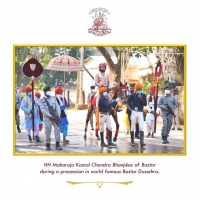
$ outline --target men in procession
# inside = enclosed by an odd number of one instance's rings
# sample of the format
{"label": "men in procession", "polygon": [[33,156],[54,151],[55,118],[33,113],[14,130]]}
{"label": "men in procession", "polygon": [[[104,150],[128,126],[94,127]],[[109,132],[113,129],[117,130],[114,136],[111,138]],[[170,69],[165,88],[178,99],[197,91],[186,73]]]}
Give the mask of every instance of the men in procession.
{"label": "men in procession", "polygon": [[118,99],[111,101],[113,102],[109,102],[108,97],[107,88],[105,87],[101,87],[99,90],[99,94],[101,95],[99,100],[99,104],[100,120],[100,127],[101,145],[103,147],[107,147],[107,146],[104,142],[104,125],[106,122],[106,128],[108,131],[108,147],[116,147],[116,144],[112,143],[112,129],[111,122],[109,114],[109,110],[112,106],[117,104],[117,102],[121,99],[117,98]]}
{"label": "men in procession", "polygon": [[131,143],[129,143],[133,146],[135,145],[134,142],[134,131],[136,119],[138,119],[139,127],[140,139],[140,143],[141,147],[145,146],[146,145],[144,142],[144,130],[143,126],[144,122],[143,111],[144,106],[146,106],[147,105],[146,100],[146,95],[142,93],[142,87],[143,87],[141,83],[137,83],[135,87],[136,93],[132,93],[128,98],[128,101],[132,101],[131,108],[130,106],[131,110]]}
{"label": "men in procession", "polygon": [[60,118],[61,118],[60,121],[60,130],[62,134],[63,132],[63,143],[69,143],[69,140],[66,139],[68,132],[68,123],[69,125],[66,113],[66,108],[70,107],[69,106],[68,102],[66,100],[63,96],[63,90],[61,86],[60,86],[58,87],[57,87],[55,91],[56,97],[56,99],[61,111]]}
{"label": "men in procession", "polygon": [[35,97],[34,98],[34,108],[32,111],[32,88],[29,86],[27,86],[25,90],[26,94],[26,95],[22,100],[21,105],[21,109],[24,111],[25,119],[24,125],[23,125],[26,129],[29,140],[29,143],[33,142],[32,141],[31,135],[31,131],[33,127],[32,114],[34,117],[34,133],[36,138],[36,142],[41,142],[40,138],[39,137],[39,125],[41,122],[40,117],[39,119],[38,105],[39,103]]}
{"label": "men in procession", "polygon": [[[95,86],[93,85],[90,87],[91,93],[88,94],[87,100],[88,106],[91,106],[92,98],[93,100],[95,93],[96,95]],[[95,113],[95,109],[91,115],[89,121],[90,119],[91,129],[92,130],[94,130],[93,121],[94,123],[93,116]]]}
{"label": "men in procession", "polygon": [[154,138],[154,130],[155,122],[155,118],[157,114],[157,109],[155,93],[156,92],[156,88],[157,87],[153,86],[149,88],[149,93],[150,93],[147,97],[147,103],[146,110],[147,108],[146,123],[146,128],[148,135],[147,133],[147,137],[148,137],[152,136],[150,137]]}
{"label": "men in procession", "polygon": [[17,129],[18,133],[21,133],[20,125],[20,121],[19,110],[21,106],[21,95],[19,90],[17,86],[16,91],[16,100],[15,104],[16,116],[16,121]]}
{"label": "men in procession", "polygon": [[176,103],[176,107],[174,111],[174,113],[176,117],[173,117],[173,126],[172,130],[176,130],[174,129],[177,128],[177,130],[181,130],[182,131],[181,127],[180,129],[179,116],[179,112],[181,109],[181,103],[178,95],[178,91],[177,89],[173,89],[173,93],[172,94],[175,98]]}
{"label": "men in procession", "polygon": [[61,150],[62,150],[59,143],[60,143],[60,126],[59,128],[60,122],[60,117],[61,111],[59,106],[55,97],[51,96],[50,87],[47,86],[43,88],[44,93],[44,97],[40,99],[39,105],[42,113],[43,113],[44,122],[46,139],[46,150],[51,150],[50,144],[51,142],[51,134],[52,126],[53,124],[56,144],[56,149]]}
{"label": "men in procession", "polygon": [[161,115],[163,123],[163,128],[162,126],[161,134],[163,142],[161,143],[165,144],[170,142],[166,139],[169,137],[169,133],[171,129],[172,125],[172,122],[174,111],[176,108],[176,102],[174,96],[173,97],[170,93],[170,88],[171,87],[167,86],[163,89],[165,90],[165,94],[160,97],[158,102],[158,106],[161,110]]}

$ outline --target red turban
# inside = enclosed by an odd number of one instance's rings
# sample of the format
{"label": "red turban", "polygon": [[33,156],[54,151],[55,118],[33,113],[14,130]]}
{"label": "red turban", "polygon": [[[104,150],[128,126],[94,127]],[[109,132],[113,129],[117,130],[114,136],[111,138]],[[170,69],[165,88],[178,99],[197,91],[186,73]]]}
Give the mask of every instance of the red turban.
{"label": "red turban", "polygon": [[101,87],[99,90],[100,94],[102,94],[102,93],[107,91],[107,88],[105,87]]}
{"label": "red turban", "polygon": [[126,91],[127,87],[128,86],[122,86],[117,89],[119,90],[124,90],[125,89]]}
{"label": "red turban", "polygon": [[155,92],[156,91],[156,87],[154,86],[153,86],[149,88],[150,91]]}
{"label": "red turban", "polygon": [[31,90],[32,92],[32,88],[29,86],[27,86],[25,90],[26,93],[30,92]]}
{"label": "red turban", "polygon": [[106,70],[107,63],[100,63],[99,66],[99,68],[105,68]]}
{"label": "red turban", "polygon": [[59,94],[63,92],[63,90],[61,86],[60,86],[56,88],[55,93],[55,94]]}
{"label": "red turban", "polygon": [[143,85],[141,83],[137,83],[135,86],[135,90],[138,91],[138,90],[142,90]]}
{"label": "red turban", "polygon": [[38,92],[37,93],[36,91],[35,96],[39,98],[41,97],[41,94]]}

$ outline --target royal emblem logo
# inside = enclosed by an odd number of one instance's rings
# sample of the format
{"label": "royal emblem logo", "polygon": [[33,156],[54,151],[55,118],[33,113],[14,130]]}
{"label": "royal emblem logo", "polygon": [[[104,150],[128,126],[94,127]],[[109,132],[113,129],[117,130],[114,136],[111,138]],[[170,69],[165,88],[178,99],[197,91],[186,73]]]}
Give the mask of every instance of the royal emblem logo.
{"label": "royal emblem logo", "polygon": [[93,19],[93,23],[92,27],[88,29],[88,32],[91,33],[96,36],[103,36],[108,34],[112,32],[110,31],[113,29],[108,28],[107,21],[107,15],[111,14],[110,13],[107,9],[103,8],[94,8],[96,9],[92,9],[89,14],[91,14]]}

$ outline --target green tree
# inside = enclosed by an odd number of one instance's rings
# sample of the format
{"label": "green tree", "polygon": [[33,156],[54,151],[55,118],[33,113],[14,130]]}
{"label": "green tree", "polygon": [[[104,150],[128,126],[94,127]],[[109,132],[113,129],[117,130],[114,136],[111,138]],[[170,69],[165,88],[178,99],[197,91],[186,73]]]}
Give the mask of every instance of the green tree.
{"label": "green tree", "polygon": [[[45,70],[45,68],[48,64],[52,58],[62,55],[67,54],[80,60],[80,50],[79,52],[80,47],[70,47],[66,46],[68,47],[16,47],[16,75],[17,85],[20,86],[21,84],[26,85],[30,82],[30,79],[25,76],[22,71],[22,67],[25,62],[33,55],[37,58],[44,68],[44,70],[42,74],[38,79],[38,84],[35,86],[39,89],[43,89],[44,85],[54,86],[59,85],[63,85],[64,81],[64,72],[58,71],[53,71]],[[66,72],[65,75],[65,83],[75,81],[77,78],[77,72]],[[84,56],[85,58],[91,55],[94,55],[94,48],[86,47],[85,49]]]}
{"label": "green tree", "polygon": [[27,47],[16,47],[15,52],[15,56],[16,72],[16,81],[15,85],[19,87],[22,83],[25,84],[29,82],[29,78],[27,78],[27,77],[23,75],[22,68],[22,66],[24,62],[27,58],[27,57],[30,53],[30,49]]}
{"label": "green tree", "polygon": [[138,58],[142,56],[146,56],[151,53],[153,53],[153,47],[111,47],[117,58],[117,62],[115,65],[111,57],[111,55],[106,47],[99,46],[97,47],[96,47],[101,53],[103,55],[109,66],[109,68],[114,75],[115,76],[115,80],[113,81],[120,82],[121,80],[121,71],[122,59],[125,58],[123,61],[125,61],[125,68],[126,68],[129,62],[129,60],[130,56],[134,56]]}

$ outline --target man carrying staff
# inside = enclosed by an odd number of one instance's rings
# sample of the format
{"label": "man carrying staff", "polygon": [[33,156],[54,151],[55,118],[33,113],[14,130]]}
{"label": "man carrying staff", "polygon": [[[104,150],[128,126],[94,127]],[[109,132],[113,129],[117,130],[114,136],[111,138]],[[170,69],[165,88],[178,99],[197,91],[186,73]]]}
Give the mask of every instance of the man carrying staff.
{"label": "man carrying staff", "polygon": [[100,128],[101,142],[101,146],[103,147],[107,147],[107,146],[104,142],[104,125],[106,122],[106,128],[108,131],[108,147],[116,147],[116,144],[112,143],[112,129],[111,122],[109,114],[109,109],[113,106],[117,104],[117,102],[121,99],[117,98],[118,99],[111,101],[113,102],[109,102],[108,97],[107,88],[105,87],[103,87],[99,89],[100,96],[99,100],[99,104],[100,120]]}
{"label": "man carrying staff", "polygon": [[[105,71],[106,71],[106,68],[107,64],[105,63],[100,63],[99,66],[99,71],[95,76],[94,83],[95,81],[95,86],[97,86],[99,90],[100,92],[100,90],[102,87],[106,87],[108,90],[109,86],[110,88],[111,82],[108,75]],[[100,139],[100,138],[98,134],[98,130],[100,129],[99,120],[99,110],[98,106],[100,93],[98,92],[97,93],[98,95],[96,99],[96,136],[99,141]]]}
{"label": "man carrying staff", "polygon": [[39,125],[41,122],[40,117],[39,119],[38,106],[38,102],[36,98],[34,98],[34,110],[32,110],[32,88],[29,86],[27,86],[25,90],[26,94],[26,95],[22,100],[21,104],[21,108],[24,112],[25,118],[24,126],[26,129],[29,140],[29,143],[32,143],[31,132],[33,126],[32,119],[32,114],[34,114],[34,133],[36,137],[36,142],[41,142],[40,138],[39,137]]}

